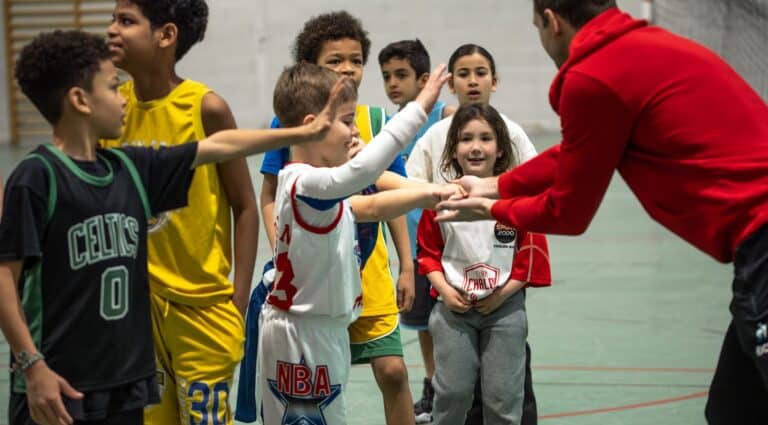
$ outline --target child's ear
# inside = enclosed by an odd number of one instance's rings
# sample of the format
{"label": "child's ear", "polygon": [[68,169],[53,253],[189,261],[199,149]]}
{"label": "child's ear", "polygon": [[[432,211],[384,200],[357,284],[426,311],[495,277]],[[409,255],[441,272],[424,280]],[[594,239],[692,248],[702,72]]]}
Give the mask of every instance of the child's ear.
{"label": "child's ear", "polygon": [[302,125],[306,125],[311,123],[316,119],[316,115],[314,114],[309,114],[305,116],[302,121]]}
{"label": "child's ear", "polygon": [[171,46],[175,44],[178,38],[178,27],[173,23],[167,23],[157,30],[159,39],[158,40],[160,48],[166,48]]}
{"label": "child's ear", "polygon": [[498,77],[494,76],[492,78],[492,82],[491,91],[494,92],[496,91],[498,82]]}
{"label": "child's ear", "polygon": [[453,77],[451,76],[447,81],[450,92],[455,95],[456,93],[454,86]]}
{"label": "child's ear", "polygon": [[430,73],[423,73],[422,75],[418,77],[417,81],[417,85],[420,90],[424,88],[429,78]]}
{"label": "child's ear", "polygon": [[82,87],[74,86],[68,90],[66,97],[66,102],[73,108],[77,111],[83,114],[88,114],[92,113],[92,109],[90,103],[87,93]]}

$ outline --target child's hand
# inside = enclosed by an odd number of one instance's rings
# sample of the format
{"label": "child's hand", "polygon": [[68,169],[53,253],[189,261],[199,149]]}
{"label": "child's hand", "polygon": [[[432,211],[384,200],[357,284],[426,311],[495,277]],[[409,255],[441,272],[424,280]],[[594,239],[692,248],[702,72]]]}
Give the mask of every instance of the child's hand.
{"label": "child's hand", "polygon": [[464,199],[467,195],[463,188],[459,185],[451,183],[446,184],[430,184],[431,188],[430,188],[432,196],[431,203],[428,205],[421,206],[424,208],[431,209],[435,209],[438,204],[443,201],[452,200]]}
{"label": "child's hand", "polygon": [[408,271],[401,269],[396,286],[396,299],[399,313],[410,312],[412,308],[415,296],[415,280],[413,270]]}
{"label": "child's hand", "polygon": [[332,125],[336,117],[337,110],[345,97],[343,93],[348,90],[354,90],[354,83],[349,77],[343,77],[339,79],[331,90],[328,100],[324,108],[315,118],[311,123],[307,124],[307,129],[311,140],[319,140],[323,138]]}
{"label": "child's hand", "polygon": [[469,197],[477,197],[494,198],[498,197],[497,177],[489,178],[482,178],[471,175],[466,175],[452,182],[463,187],[463,188]]}
{"label": "child's hand", "polygon": [[492,313],[499,308],[502,304],[511,294],[505,294],[501,287],[488,296],[478,301],[474,304],[474,308],[483,315],[487,315]]}
{"label": "child's hand", "polygon": [[441,64],[431,73],[424,87],[414,101],[419,103],[427,114],[429,114],[434,106],[439,96],[441,89],[445,83],[451,77],[450,73],[443,75],[446,69],[446,64]]}
{"label": "child's hand", "polygon": [[474,303],[474,308],[483,315],[487,315],[492,313],[498,309],[506,299],[515,294],[527,284],[525,282],[513,279],[510,279],[507,284],[497,289],[487,297]]}
{"label": "child's hand", "polygon": [[438,222],[453,221],[467,221],[488,220],[493,218],[491,210],[496,201],[491,199],[470,197],[462,199],[442,201],[436,207],[440,210],[434,220]]}
{"label": "child's hand", "polygon": [[468,311],[472,306],[461,293],[452,287],[448,286],[440,294],[443,302],[446,306],[450,310],[457,313],[464,313]]}

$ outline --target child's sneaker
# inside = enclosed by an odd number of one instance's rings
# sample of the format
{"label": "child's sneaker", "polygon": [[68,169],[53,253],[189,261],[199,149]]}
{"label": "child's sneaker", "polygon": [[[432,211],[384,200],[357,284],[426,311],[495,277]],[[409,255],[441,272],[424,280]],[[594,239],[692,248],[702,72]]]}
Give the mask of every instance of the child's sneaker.
{"label": "child's sneaker", "polygon": [[434,395],[434,391],[431,382],[428,378],[424,378],[423,390],[421,399],[414,404],[415,424],[422,424],[432,422],[432,411]]}

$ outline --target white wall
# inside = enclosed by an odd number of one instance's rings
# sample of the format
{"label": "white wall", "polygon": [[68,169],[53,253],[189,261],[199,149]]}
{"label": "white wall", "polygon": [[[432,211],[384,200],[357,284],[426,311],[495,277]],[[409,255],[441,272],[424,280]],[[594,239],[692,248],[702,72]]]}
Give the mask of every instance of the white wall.
{"label": "white wall", "polygon": [[[532,0],[478,0],[474,2],[454,0],[209,0],[211,15],[206,39],[192,49],[179,65],[180,75],[205,82],[228,101],[240,126],[262,126],[267,124],[272,115],[271,101],[274,82],[284,66],[290,63],[290,51],[293,40],[307,19],[322,12],[345,9],[361,19],[373,42],[360,93],[361,102],[384,106],[390,111],[395,111],[384,94],[377,61],[378,51],[390,42],[418,36],[429,50],[433,64],[445,62],[456,47],[467,42],[477,43],[487,48],[496,58],[500,85],[491,102],[508,116],[529,128],[537,126],[558,128],[558,121],[548,105],[547,93],[555,68],[540,46],[532,21]],[[632,14],[639,15],[641,0],[618,0]],[[0,141],[7,141],[7,114],[0,108]],[[455,104],[453,97],[446,91],[442,99]],[[0,82],[0,94],[5,87],[5,77]]]}
{"label": "white wall", "polygon": [[[446,61],[454,49],[465,42],[473,42],[487,47],[496,58],[501,82],[493,101],[500,109],[518,121],[551,124],[557,122],[546,102],[546,90],[555,70],[538,44],[536,33],[531,24],[531,0],[483,0],[472,3],[455,0],[408,1],[286,0],[264,0],[257,2],[250,0],[216,0],[211,6],[212,15],[207,39],[200,46],[196,46],[180,65],[180,70],[187,76],[205,81],[229,101],[241,126],[265,125],[272,116],[271,95],[275,81],[283,67],[291,62],[290,50],[295,37],[307,19],[320,13],[341,9],[345,9],[361,19],[372,41],[371,51],[361,87],[360,102],[384,106],[391,112],[395,109],[384,94],[377,61],[378,51],[391,41],[419,37],[431,53],[433,65]],[[454,104],[453,97],[446,91],[443,99]]]}

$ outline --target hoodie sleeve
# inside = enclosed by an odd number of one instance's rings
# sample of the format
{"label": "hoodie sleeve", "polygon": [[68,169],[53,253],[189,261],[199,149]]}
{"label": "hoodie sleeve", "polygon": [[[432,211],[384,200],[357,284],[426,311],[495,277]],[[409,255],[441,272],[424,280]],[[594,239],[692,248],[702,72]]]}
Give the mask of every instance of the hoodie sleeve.
{"label": "hoodie sleeve", "polygon": [[[585,231],[595,214],[607,189],[611,178],[622,156],[632,130],[632,116],[618,95],[599,82],[587,76],[572,71],[563,84],[560,109],[563,139],[557,157],[552,185],[541,193],[516,196],[496,201],[491,211],[494,217],[507,225],[533,232],[551,234],[580,234]],[[510,173],[525,173],[529,167],[552,160],[557,151],[553,148]],[[501,196],[515,193],[509,188],[502,190],[501,186],[511,183],[509,177],[501,177],[499,181],[499,192]]]}

